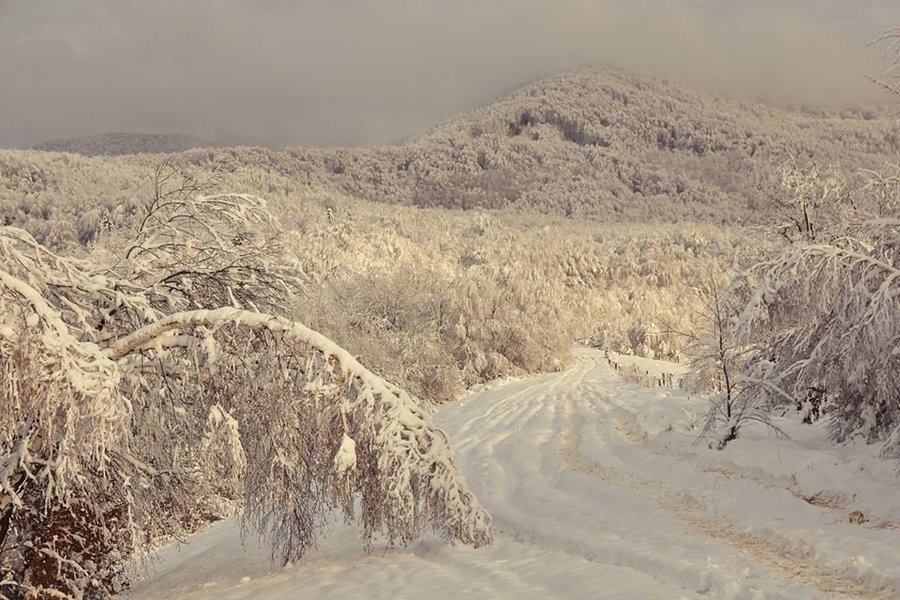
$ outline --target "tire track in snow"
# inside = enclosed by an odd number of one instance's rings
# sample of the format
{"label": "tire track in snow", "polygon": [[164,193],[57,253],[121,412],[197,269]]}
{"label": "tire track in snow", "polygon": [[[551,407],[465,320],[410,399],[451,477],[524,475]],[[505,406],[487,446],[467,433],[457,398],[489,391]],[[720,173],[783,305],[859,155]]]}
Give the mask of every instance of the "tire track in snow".
{"label": "tire track in snow", "polygon": [[723,542],[745,555],[779,573],[787,579],[809,586],[825,594],[872,600],[888,600],[898,597],[899,591],[886,585],[879,586],[818,564],[807,549],[787,539],[777,543],[772,539],[736,529],[727,519],[709,517],[698,510],[700,502],[688,492],[667,491],[662,485],[633,474],[625,474],[590,461],[581,452],[582,431],[584,422],[573,393],[566,400],[567,423],[562,432],[559,447],[559,455],[566,465],[573,470],[599,479],[610,484],[627,488],[651,500],[681,520],[690,528],[706,536]]}
{"label": "tire track in snow", "polygon": [[540,406],[532,407],[528,413],[524,415],[518,401],[523,398],[527,398],[534,395],[537,390],[547,388],[549,392],[555,389],[559,384],[555,376],[549,376],[537,382],[507,396],[500,402],[495,403],[486,411],[473,419],[466,421],[455,436],[461,440],[455,444],[458,454],[462,455],[471,446],[484,443],[483,439],[471,434],[478,429],[485,429],[484,425],[490,425],[489,430],[502,433],[497,437],[505,439],[515,431],[509,426],[513,423],[520,423],[527,420],[536,412],[540,410]]}
{"label": "tire track in snow", "polygon": [[[653,543],[620,545],[614,540],[625,532],[612,533],[609,546],[575,536],[564,528],[559,530],[557,524],[538,511],[533,513],[534,489],[522,490],[515,485],[521,485],[523,475],[541,475],[546,488],[562,493],[553,478],[568,471],[558,460],[556,439],[566,425],[564,398],[568,390],[579,388],[591,367],[581,362],[567,371],[543,378],[500,398],[475,414],[462,407],[462,414],[457,416],[454,435],[458,461],[484,504],[492,513],[496,537],[535,547],[549,553],[559,553],[602,568],[634,573],[623,581],[635,577],[646,586],[661,586],[667,590],[665,596],[655,594],[647,597],[692,599],[701,597],[695,590],[703,588],[703,570],[690,569],[690,575],[685,576],[685,569],[664,556],[654,556],[645,549]],[[542,464],[535,472],[522,471],[520,461],[524,455],[518,447],[526,446],[539,452],[528,465]],[[580,496],[572,499],[587,500]]]}

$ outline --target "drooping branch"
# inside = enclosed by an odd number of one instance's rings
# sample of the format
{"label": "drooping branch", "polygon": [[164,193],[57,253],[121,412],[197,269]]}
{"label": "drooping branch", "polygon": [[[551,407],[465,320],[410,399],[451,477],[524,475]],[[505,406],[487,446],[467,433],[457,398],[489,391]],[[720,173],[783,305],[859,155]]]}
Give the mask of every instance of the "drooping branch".
{"label": "drooping branch", "polygon": [[23,463],[27,460],[29,439],[31,435],[32,422],[26,421],[21,423],[9,449],[5,456],[0,456],[0,551],[4,546],[4,542],[10,525],[12,512],[15,505],[19,501],[19,495],[26,476],[25,468]]}
{"label": "drooping branch", "polygon": [[860,434],[869,442],[884,442],[884,454],[900,454],[894,434],[900,417],[897,407],[897,345],[900,340],[900,269],[897,252],[898,234],[893,183],[863,187],[864,200],[871,201],[879,218],[867,219],[861,213],[832,234],[829,243],[795,244],[757,268],[756,275],[742,276],[749,296],[739,318],[741,335],[760,348],[753,367],[753,377],[773,384],[759,389],[772,395],[773,404],[791,404],[819,414],[819,404],[826,408],[832,435],[838,442]]}
{"label": "drooping branch", "polygon": [[[349,518],[353,512],[352,494],[361,493],[365,539],[380,531],[404,544],[418,536],[426,519],[446,538],[479,547],[491,542],[490,518],[467,488],[453,461],[448,442],[414,398],[365,368],[351,354],[314,330],[285,318],[232,308],[177,312],[132,333],[104,351],[111,359],[121,361],[155,347],[156,341],[167,341],[175,329],[182,335],[199,330],[220,340],[219,344],[234,360],[222,357],[213,365],[209,380],[221,396],[231,398],[230,409],[240,424],[249,473],[246,509],[260,529],[268,532],[283,561],[296,558],[315,542],[315,520],[330,507],[341,507]],[[313,428],[321,438],[313,442],[299,433],[312,426],[309,420],[319,423]],[[356,460],[338,459],[350,446]],[[226,350],[229,343],[247,350]],[[255,337],[243,338],[241,333],[256,332]],[[309,356],[293,347],[313,352]]]}
{"label": "drooping branch", "polygon": [[[454,463],[448,442],[416,399],[361,365],[354,357],[319,333],[291,320],[240,308],[272,307],[280,311],[291,294],[296,265],[282,256],[277,224],[257,199],[240,195],[188,197],[187,188],[173,195],[159,194],[133,251],[122,247],[117,263],[97,265],[52,254],[21,229],[0,226],[0,527],[19,550],[1,557],[0,576],[28,589],[50,589],[74,599],[84,584],[114,590],[123,561],[145,541],[191,532],[198,524],[243,509],[245,519],[272,540],[274,554],[288,561],[314,545],[318,532],[336,508],[350,519],[357,510],[367,545],[379,534],[402,544],[419,536],[427,523],[446,539],[482,547],[491,541],[490,519],[466,486]],[[23,566],[31,559],[43,561],[47,571],[38,577]],[[32,424],[25,435],[16,435],[23,423]]]}
{"label": "drooping branch", "polygon": [[[884,71],[884,75],[892,75],[900,63],[900,27],[891,27],[886,30],[877,38],[868,43],[871,45],[882,45],[884,49],[881,54],[881,58],[887,60],[889,64]],[[900,84],[895,81],[891,81],[882,77],[868,77],[871,81],[883,88],[890,93],[896,95],[900,95]]]}
{"label": "drooping branch", "polygon": [[[136,325],[160,316],[146,296],[144,287],[124,279],[113,277],[106,271],[92,269],[82,261],[58,256],[36,242],[29,233],[19,228],[5,226],[0,228],[0,271],[20,282],[14,286],[26,286],[31,290],[24,296],[42,315],[58,314],[46,323],[57,329],[63,325],[80,337],[91,339],[98,334],[106,335],[109,331],[119,329],[113,322],[121,323],[123,329],[131,330]],[[13,284],[9,283],[6,287],[12,290]]]}

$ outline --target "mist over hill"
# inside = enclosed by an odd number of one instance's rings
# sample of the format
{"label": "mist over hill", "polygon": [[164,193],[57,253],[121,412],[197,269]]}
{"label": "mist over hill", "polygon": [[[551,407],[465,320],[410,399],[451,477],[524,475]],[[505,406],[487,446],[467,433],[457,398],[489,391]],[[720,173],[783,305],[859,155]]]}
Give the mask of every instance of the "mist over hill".
{"label": "mist over hill", "polygon": [[86,156],[111,156],[137,154],[177,153],[196,148],[214,145],[200,136],[180,134],[158,134],[113,132],[51,141],[33,146],[36,150],[82,154]]}
{"label": "mist over hill", "polygon": [[779,170],[785,162],[835,164],[850,176],[861,168],[877,168],[900,151],[900,122],[879,110],[810,111],[789,110],[751,102],[727,100],[657,79],[634,75],[612,67],[598,67],[561,74],[532,83],[491,104],[447,120],[397,146],[326,149],[294,148],[279,152],[252,147],[186,153],[181,160],[208,169],[220,165],[254,165],[297,182],[333,186],[350,195],[380,202],[451,208],[504,208],[618,220],[752,220],[780,191]]}
{"label": "mist over hill", "polygon": [[[223,182],[253,174],[253,180],[266,180],[260,195],[290,194],[292,190],[332,189],[352,197],[391,204],[458,209],[507,209],[615,221],[652,221],[755,222],[783,193],[779,171],[785,163],[833,165],[852,179],[861,169],[876,169],[900,152],[900,122],[888,112],[876,109],[790,110],[752,102],[725,99],[658,79],[635,75],[613,67],[597,67],[564,73],[531,83],[486,106],[441,122],[400,145],[363,148],[293,148],[280,151],[256,147],[203,148],[184,151],[171,160],[197,173],[215,172]],[[176,152],[208,143],[196,137],[131,134],[110,134],[41,145],[42,150],[74,152],[88,156]],[[43,192],[33,179],[68,180],[72,173],[38,165],[49,171],[16,184],[9,176],[2,182],[7,194],[24,184],[32,197]],[[8,151],[5,160],[44,163],[57,160]],[[135,158],[113,158],[123,168]]]}

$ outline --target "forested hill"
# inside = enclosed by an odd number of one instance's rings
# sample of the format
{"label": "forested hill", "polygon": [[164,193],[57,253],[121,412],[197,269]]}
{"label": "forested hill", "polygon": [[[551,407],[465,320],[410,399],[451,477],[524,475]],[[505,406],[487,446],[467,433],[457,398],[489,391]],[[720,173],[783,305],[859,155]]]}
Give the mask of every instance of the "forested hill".
{"label": "forested hill", "polygon": [[516,208],[576,216],[597,216],[612,219],[678,219],[711,220],[749,218],[781,191],[778,170],[786,161],[837,163],[849,173],[861,168],[877,168],[900,152],[900,125],[896,119],[876,111],[793,111],[745,101],[726,100],[660,80],[635,75],[607,66],[565,73],[530,84],[490,105],[450,119],[399,146],[358,149],[294,149],[283,151],[228,149],[191,157],[200,161],[257,162],[299,181],[335,183],[350,195],[387,202],[456,208]]}
{"label": "forested hill", "polygon": [[[801,168],[815,162],[821,167],[834,165],[850,177],[864,168],[875,169],[896,158],[900,145],[900,123],[889,112],[876,109],[834,111],[790,110],[744,101],[722,99],[661,80],[639,76],[609,66],[563,73],[530,84],[489,105],[447,120],[400,145],[365,148],[316,149],[302,147],[279,151],[262,148],[215,148],[187,151],[175,158],[184,168],[199,173],[215,171],[229,183],[227,173],[240,173],[239,183],[249,179],[262,185],[251,190],[264,196],[292,194],[306,190],[335,189],[349,196],[382,202],[450,208],[505,208],[614,221],[655,221],[754,222],[785,192],[779,171],[791,159]],[[154,157],[101,157],[96,164],[72,170],[67,161],[81,159],[0,152],[0,168],[14,176],[3,179],[0,196],[23,192],[8,186],[25,185],[32,201],[41,195],[41,182],[57,181],[58,188],[79,189],[78,172],[92,171],[91,190],[105,190],[104,175],[137,168],[147,173]],[[109,181],[109,194],[121,194],[122,185]]]}

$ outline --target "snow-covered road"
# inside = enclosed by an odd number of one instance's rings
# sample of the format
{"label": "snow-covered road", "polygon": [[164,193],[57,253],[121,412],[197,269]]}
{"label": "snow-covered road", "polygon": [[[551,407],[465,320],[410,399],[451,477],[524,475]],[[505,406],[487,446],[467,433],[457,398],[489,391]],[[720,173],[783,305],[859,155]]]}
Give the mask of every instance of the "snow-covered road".
{"label": "snow-covered road", "polygon": [[[269,598],[471,598],[748,599],[900,598],[900,484],[891,462],[879,459],[872,447],[828,447],[822,428],[784,424],[793,439],[778,439],[760,427],[748,430],[721,453],[693,443],[700,402],[676,390],[642,388],[622,382],[599,351],[578,349],[574,366],[565,372],[509,383],[471,396],[438,412],[438,423],[449,435],[465,478],[494,518],[495,544],[482,550],[446,546],[431,537],[408,548],[363,553],[353,527],[337,524],[320,548],[295,566],[272,568],[266,550],[251,541],[242,546],[235,522],[225,522],[193,538],[188,546],[164,551],[151,580],[138,585],[128,597],[206,599]],[[847,514],[857,508],[870,519],[862,525],[848,523]]]}

